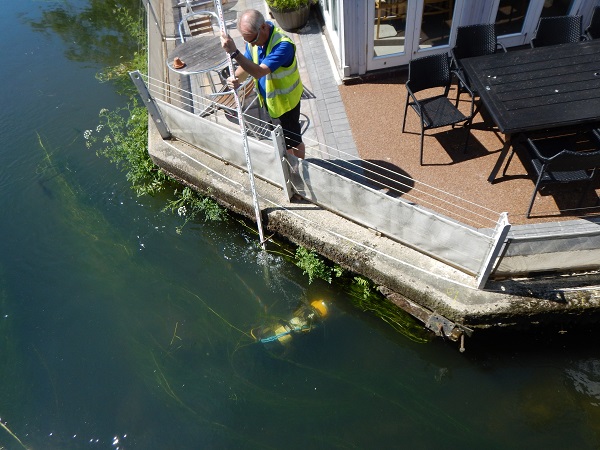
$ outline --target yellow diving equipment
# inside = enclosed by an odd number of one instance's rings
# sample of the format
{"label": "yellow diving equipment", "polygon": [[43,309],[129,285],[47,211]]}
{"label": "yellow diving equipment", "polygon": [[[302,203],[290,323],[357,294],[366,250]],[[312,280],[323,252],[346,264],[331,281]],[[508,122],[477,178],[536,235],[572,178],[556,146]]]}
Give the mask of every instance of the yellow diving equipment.
{"label": "yellow diving equipment", "polygon": [[327,306],[324,301],[320,300],[316,300],[310,303],[310,305],[319,313],[321,318],[325,318],[328,314],[328,310]]}
{"label": "yellow diving equipment", "polygon": [[326,303],[322,300],[316,300],[308,304],[303,304],[296,310],[290,319],[274,326],[265,328],[263,331],[264,336],[258,339],[262,343],[278,342],[284,345],[288,344],[291,340],[294,333],[306,333],[310,331],[321,321],[328,315],[328,308]]}

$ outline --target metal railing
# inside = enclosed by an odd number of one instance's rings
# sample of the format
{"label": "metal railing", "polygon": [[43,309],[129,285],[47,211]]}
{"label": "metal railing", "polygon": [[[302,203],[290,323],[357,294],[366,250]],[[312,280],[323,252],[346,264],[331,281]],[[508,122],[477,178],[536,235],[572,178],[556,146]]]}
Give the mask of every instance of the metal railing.
{"label": "metal railing", "polygon": [[[377,231],[477,277],[476,285],[482,288],[489,276],[511,277],[540,271],[597,270],[600,259],[600,218],[531,226],[510,226],[505,213],[494,211],[414,179],[399,171],[367,161],[303,135],[306,146],[306,158],[298,162],[281,157],[285,152],[273,131],[273,126],[254,110],[246,115],[252,156],[257,176],[273,184],[284,187],[289,198],[293,192],[300,192],[308,199],[338,214]],[[161,134],[172,135],[243,169],[245,165],[239,146],[239,132],[235,114],[225,108],[214,108],[215,100],[198,94],[202,88],[190,77],[174,77],[165,67],[164,60],[171,37],[163,30],[173,28],[159,19],[160,12],[154,6],[162,4],[154,0],[143,0],[148,12],[149,36],[155,40],[150,43],[148,76],[138,74],[147,93],[145,104],[154,108],[155,124],[165,127]],[[293,164],[295,173],[288,173]]]}
{"label": "metal railing", "polygon": [[[349,155],[309,139],[305,140],[307,157],[301,160],[287,156],[284,160],[288,166],[278,164],[277,159],[286,154],[283,141],[275,139],[270,122],[262,119],[255,111],[248,111],[244,120],[253,130],[249,135],[249,146],[256,176],[283,188],[289,188],[318,205],[434,257],[477,277],[479,286],[483,286],[492,269],[510,226],[505,214],[496,214],[491,210],[414,180],[409,177]],[[239,167],[245,167],[238,143],[239,135],[237,120],[230,110],[214,105],[214,100],[145,76],[146,93],[142,95],[153,116],[159,117],[157,125],[164,128],[160,135],[168,135],[187,142]],[[438,207],[457,217],[477,222],[478,226],[471,226],[433,209]],[[139,81],[145,77],[138,72],[133,75],[139,90]],[[427,199],[428,206],[424,206],[422,199]],[[281,180],[289,180],[289,187]]]}

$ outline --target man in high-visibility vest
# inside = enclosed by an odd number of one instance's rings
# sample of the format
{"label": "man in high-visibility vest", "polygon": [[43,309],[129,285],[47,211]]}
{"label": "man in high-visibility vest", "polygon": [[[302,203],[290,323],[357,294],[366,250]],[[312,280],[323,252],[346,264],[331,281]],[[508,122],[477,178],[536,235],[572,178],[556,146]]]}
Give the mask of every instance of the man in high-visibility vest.
{"label": "man in high-visibility vest", "polygon": [[251,9],[243,12],[238,21],[238,28],[246,44],[245,52],[241,53],[236,47],[235,43],[229,35],[222,33],[221,42],[224,49],[238,65],[234,76],[228,78],[228,84],[235,89],[250,75],[254,78],[261,106],[266,106],[269,116],[282,126],[288,152],[300,158],[305,158],[305,146],[302,140],[300,119],[300,100],[303,90],[295,54],[295,46],[292,40],[284,34],[282,30],[270,22],[265,21],[264,17],[259,11]]}

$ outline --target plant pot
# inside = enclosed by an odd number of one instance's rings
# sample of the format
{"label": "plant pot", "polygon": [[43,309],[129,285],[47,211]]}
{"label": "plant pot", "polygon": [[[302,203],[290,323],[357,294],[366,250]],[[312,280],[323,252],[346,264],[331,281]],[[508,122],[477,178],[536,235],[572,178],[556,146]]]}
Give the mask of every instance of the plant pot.
{"label": "plant pot", "polygon": [[286,31],[292,31],[302,27],[308,22],[310,11],[310,3],[296,10],[278,10],[271,8],[271,12],[279,27]]}

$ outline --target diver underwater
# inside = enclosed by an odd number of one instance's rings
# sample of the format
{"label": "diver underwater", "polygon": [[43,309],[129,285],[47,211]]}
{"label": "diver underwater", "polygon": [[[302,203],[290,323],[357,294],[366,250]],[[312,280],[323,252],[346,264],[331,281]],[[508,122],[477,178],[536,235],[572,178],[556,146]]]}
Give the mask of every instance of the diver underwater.
{"label": "diver underwater", "polygon": [[315,300],[308,304],[303,304],[298,308],[294,312],[289,320],[280,319],[271,324],[256,329],[251,331],[251,335],[259,342],[266,344],[272,344],[285,346],[291,342],[293,336],[297,334],[301,334],[310,332],[322,322],[327,316],[329,311],[326,303],[322,300]]}

